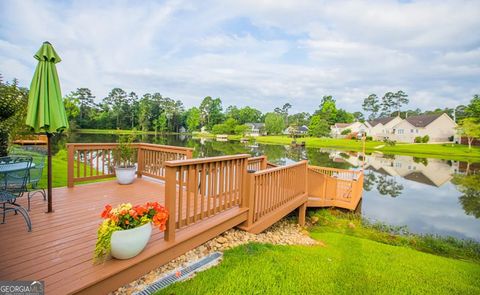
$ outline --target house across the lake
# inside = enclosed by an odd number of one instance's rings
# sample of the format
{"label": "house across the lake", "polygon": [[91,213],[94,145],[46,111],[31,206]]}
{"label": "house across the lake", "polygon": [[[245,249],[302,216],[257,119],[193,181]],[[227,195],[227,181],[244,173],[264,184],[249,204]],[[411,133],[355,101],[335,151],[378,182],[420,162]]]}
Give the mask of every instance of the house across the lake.
{"label": "house across the lake", "polygon": [[335,138],[345,137],[346,134],[341,134],[346,130],[350,130],[349,134],[351,133],[362,134],[366,132],[368,133],[368,128],[364,123],[360,122],[356,121],[358,122],[348,123],[337,123],[334,125],[330,126],[331,131],[331,135],[334,139]]}
{"label": "house across the lake", "polygon": [[401,123],[403,119],[402,120],[399,116],[395,117],[390,117],[378,118],[374,120],[366,121],[365,124],[369,130],[367,132],[369,136],[372,136],[374,140],[381,140],[388,139],[392,136],[394,128],[397,124]]}
{"label": "house across the lake", "polygon": [[282,133],[285,135],[294,135],[292,134],[299,135],[304,135],[308,134],[309,130],[309,128],[305,125],[304,125],[297,127],[291,126],[287,127]]}
{"label": "house across the lake", "polygon": [[371,133],[380,140],[383,135],[386,138],[400,142],[406,142],[413,143],[416,137],[423,137],[428,135],[429,139],[429,142],[446,142],[451,141],[456,133],[457,125],[447,114],[444,113],[440,114],[411,116],[405,119],[396,118],[396,120],[392,120],[389,122],[398,121],[398,123],[390,125],[388,136],[386,135]]}
{"label": "house across the lake", "polygon": [[248,129],[246,133],[246,136],[254,136],[254,137],[262,135],[266,135],[265,128],[265,124],[263,123],[248,123],[244,124],[248,127]]}
{"label": "house across the lake", "polygon": [[441,114],[423,115],[413,116],[403,119],[399,116],[395,117],[386,117],[368,121],[364,123],[357,122],[353,123],[337,123],[331,127],[331,131],[332,137],[342,137],[341,133],[345,130],[349,129],[353,133],[359,133],[366,131],[367,136],[372,136],[374,140],[382,140],[387,139],[402,142],[413,143],[416,137],[420,137],[429,136],[429,142],[446,142],[451,141],[456,133],[457,125],[446,113]]}

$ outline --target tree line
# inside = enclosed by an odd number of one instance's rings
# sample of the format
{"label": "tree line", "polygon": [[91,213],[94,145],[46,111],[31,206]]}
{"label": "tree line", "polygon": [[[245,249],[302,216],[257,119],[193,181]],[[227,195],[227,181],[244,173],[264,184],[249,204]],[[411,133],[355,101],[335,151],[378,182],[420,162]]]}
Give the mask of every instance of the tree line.
{"label": "tree line", "polygon": [[296,128],[304,125],[310,127],[312,136],[327,136],[331,130],[329,126],[339,122],[352,122],[363,118],[362,113],[350,113],[343,109],[337,107],[335,99],[331,96],[324,96],[317,110],[312,114],[305,112],[290,114],[291,104],[287,103],[275,108],[270,112],[265,113],[253,107],[248,106],[244,107],[230,106],[224,108],[220,98],[205,97],[199,105],[186,109],[181,101],[162,96],[160,93],[147,93],[140,96],[133,92],[128,93],[120,88],[114,88],[100,102],[96,102],[96,98],[88,88],[79,88],[65,96],[64,102],[69,120],[72,129],[135,129],[143,131],[154,131],[159,133],[184,131],[191,132],[200,131],[203,126],[205,130],[213,133],[238,134],[244,133],[246,129],[245,123],[265,123],[265,132],[269,134],[281,134],[286,127]]}
{"label": "tree line", "polygon": [[186,109],[182,101],[163,96],[159,93],[147,93],[140,96],[133,92],[128,93],[120,88],[113,88],[107,96],[97,103],[95,97],[89,88],[79,88],[65,96],[64,101],[72,128],[115,129],[135,129],[143,131],[154,131],[159,133],[184,131],[189,132],[198,131],[202,128],[213,133],[240,134],[246,131],[245,123],[265,123],[265,133],[274,135],[282,133],[285,128],[289,127],[293,130],[304,125],[308,127],[310,135],[319,137],[330,135],[330,126],[336,123],[348,123],[359,121],[363,122],[367,119],[371,120],[382,117],[399,116],[403,118],[414,115],[445,113],[458,121],[470,117],[467,105],[460,105],[455,108],[446,108],[423,111],[419,109],[403,109],[409,102],[408,95],[403,91],[387,92],[381,97],[375,94],[371,94],[363,100],[362,109],[368,117],[359,111],[351,113],[337,106],[336,101],[332,96],[327,95],[322,98],[317,109],[311,114],[307,112],[290,113],[292,106],[289,102],[275,108],[271,111],[264,113],[257,109],[249,106],[243,107],[231,106],[224,108],[221,98],[205,97],[199,105]]}
{"label": "tree line", "polygon": [[[224,107],[221,99],[208,96],[203,99],[199,105],[186,109],[181,100],[162,96],[159,92],[138,95],[134,92],[127,92],[120,88],[113,88],[104,99],[98,100],[89,88],[79,88],[63,97],[71,129],[134,129],[142,131],[153,131],[158,133],[177,132],[194,132],[204,130],[214,133],[241,134],[246,132],[245,123],[264,123],[264,131],[271,135],[281,134],[288,126],[292,132],[305,125],[309,128],[309,135],[319,137],[330,135],[330,126],[336,123],[348,123],[387,116],[400,116],[404,118],[412,115],[444,113],[468,125],[473,125],[472,129],[479,125],[480,119],[480,100],[479,95],[475,95],[469,105],[461,105],[454,108],[448,108],[423,111],[419,109],[405,110],[405,106],[409,103],[408,95],[404,91],[388,92],[381,97],[371,94],[363,100],[362,108],[368,118],[361,112],[350,112],[338,107],[335,99],[330,95],[323,96],[317,108],[311,113],[307,112],[291,113],[292,104],[288,102],[265,113],[251,106],[239,107],[231,105]],[[3,82],[0,77],[1,104],[9,104],[8,97],[19,97],[22,103],[16,109],[25,111],[28,89],[19,87],[15,79],[12,83]],[[8,124],[21,125],[22,120],[10,119]]]}

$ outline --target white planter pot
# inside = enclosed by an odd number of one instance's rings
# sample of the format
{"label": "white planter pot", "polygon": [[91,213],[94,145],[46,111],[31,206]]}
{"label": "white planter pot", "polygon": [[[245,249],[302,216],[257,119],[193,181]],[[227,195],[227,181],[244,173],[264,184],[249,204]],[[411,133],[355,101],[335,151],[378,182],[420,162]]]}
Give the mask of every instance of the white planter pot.
{"label": "white planter pot", "polygon": [[128,259],[133,257],[137,255],[144,249],[148,242],[150,238],[152,230],[151,223],[146,224],[141,226],[133,229],[123,230],[113,232],[111,239],[111,253],[112,257],[119,259]]}
{"label": "white planter pot", "polygon": [[136,167],[134,166],[130,167],[115,167],[115,171],[117,180],[119,184],[131,184],[135,179],[135,177]]}

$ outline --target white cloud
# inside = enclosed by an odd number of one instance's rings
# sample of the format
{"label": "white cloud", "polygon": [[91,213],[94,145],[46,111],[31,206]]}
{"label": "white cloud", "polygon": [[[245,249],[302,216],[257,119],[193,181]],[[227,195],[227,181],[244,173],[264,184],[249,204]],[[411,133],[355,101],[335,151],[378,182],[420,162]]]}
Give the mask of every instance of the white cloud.
{"label": "white cloud", "polygon": [[410,107],[428,108],[450,106],[467,102],[474,93],[480,92],[480,36],[477,32],[480,25],[480,1],[424,1],[409,3],[390,1],[302,1],[144,1],[140,2],[118,1],[75,1],[67,2],[45,1],[1,1],[0,14],[3,20],[0,30],[0,72],[8,79],[16,77],[27,87],[36,64],[32,56],[44,40],[50,40],[64,60],[58,66],[64,94],[78,87],[90,87],[99,99],[104,97],[112,87],[119,87],[139,93],[158,91],[164,95],[184,101],[187,106],[198,104],[203,97],[209,95],[222,98],[225,106],[230,104],[251,105],[267,111],[287,101],[293,102],[294,111],[311,111],[318,105],[322,95],[333,94],[339,105],[352,111],[360,109],[362,99],[371,93],[381,94],[390,90],[404,89],[411,97]]}

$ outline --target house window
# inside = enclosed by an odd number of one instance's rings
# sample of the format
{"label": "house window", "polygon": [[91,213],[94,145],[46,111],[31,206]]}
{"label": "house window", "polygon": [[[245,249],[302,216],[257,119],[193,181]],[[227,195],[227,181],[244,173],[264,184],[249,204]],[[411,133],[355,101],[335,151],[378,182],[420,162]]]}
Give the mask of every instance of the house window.
{"label": "house window", "polygon": [[402,129],[398,129],[397,132],[397,134],[404,134],[404,130]]}
{"label": "house window", "polygon": [[416,133],[418,134],[418,129],[416,129]]}
{"label": "house window", "polygon": [[414,133],[414,129],[411,129],[411,133]]}

